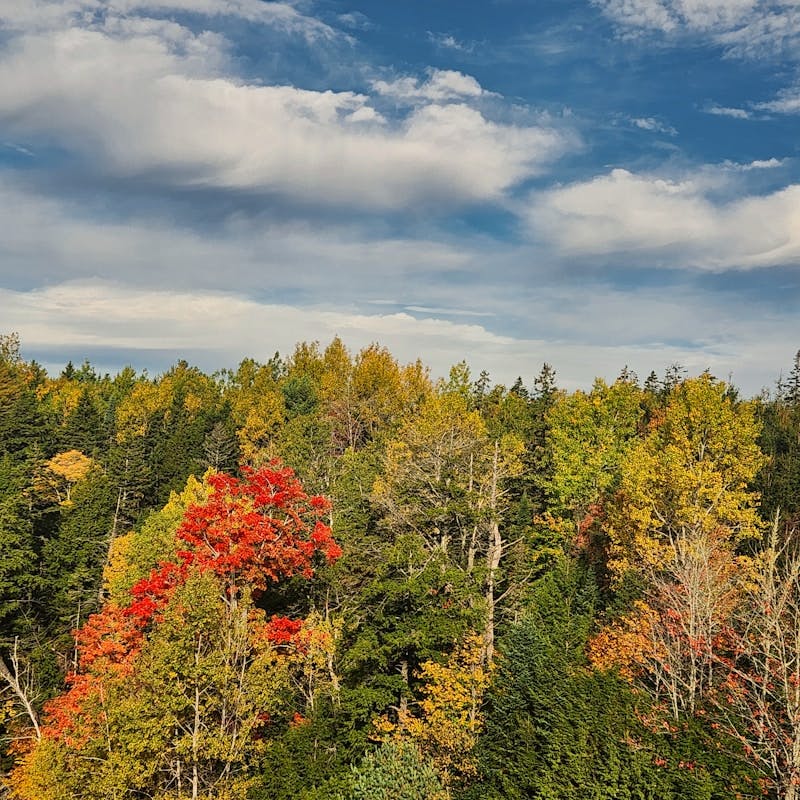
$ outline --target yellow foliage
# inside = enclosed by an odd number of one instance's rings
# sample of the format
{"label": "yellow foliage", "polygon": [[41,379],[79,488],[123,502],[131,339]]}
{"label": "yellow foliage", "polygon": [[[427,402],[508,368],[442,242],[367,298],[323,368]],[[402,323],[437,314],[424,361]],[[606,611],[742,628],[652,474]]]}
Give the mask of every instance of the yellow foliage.
{"label": "yellow foliage", "polygon": [[280,427],[285,422],[285,411],[283,398],[276,392],[261,394],[258,398],[251,398],[242,424],[237,431],[242,461],[252,466],[259,466],[275,458],[274,439]]}
{"label": "yellow foliage", "polygon": [[129,394],[123,398],[116,410],[117,441],[121,443],[127,442],[136,437],[144,436],[147,432],[150,419],[162,405],[162,398],[158,388],[155,384],[148,382],[138,382],[133,388]]}
{"label": "yellow foliage", "polygon": [[762,526],[757,513],[757,496],[747,488],[765,460],[757,444],[759,428],[751,405],[736,404],[728,397],[726,384],[703,375],[686,381],[676,389],[660,423],[632,448],[623,463],[622,477],[616,501],[609,506],[606,530],[611,542],[611,569],[618,579],[627,571],[657,570],[670,561],[676,541],[703,536],[718,537],[723,530],[732,543],[757,536]]}
{"label": "yellow foliage", "polygon": [[430,759],[445,786],[451,786],[475,774],[476,765],[473,753],[483,722],[481,707],[484,694],[490,682],[492,669],[483,663],[483,637],[478,633],[470,633],[454,652],[445,665],[430,660],[422,665],[419,676],[424,683],[422,700],[413,708],[399,713],[396,725],[383,716],[375,722],[378,733],[413,741],[426,758]]}
{"label": "yellow foliage", "polygon": [[226,398],[231,404],[232,418],[236,426],[242,462],[254,466],[259,466],[275,457],[274,440],[279,429],[284,424],[286,415],[284,399],[269,367],[259,365],[251,360],[245,360],[241,364],[236,374],[235,384],[226,392]]}
{"label": "yellow foliage", "polygon": [[63,378],[53,380],[45,380],[36,390],[37,398],[50,406],[59,418],[63,419],[70,415],[77,407],[83,389],[82,385],[74,381]]}
{"label": "yellow foliage", "polygon": [[73,484],[85,478],[94,463],[92,459],[86,456],[80,451],[74,449],[56,455],[47,462],[48,468],[55,474],[61,477],[69,483]]}
{"label": "yellow foliage", "polygon": [[64,506],[72,505],[71,492],[75,485],[84,480],[95,465],[95,461],[81,452],[73,449],[56,455],[45,463],[43,467],[34,477],[33,486],[34,491],[44,498],[55,501]]}
{"label": "yellow foliage", "polygon": [[103,570],[102,581],[104,594],[117,598],[130,587],[127,576],[129,568],[129,556],[132,542],[135,536],[134,531],[116,537],[110,544],[109,548],[108,561]]}

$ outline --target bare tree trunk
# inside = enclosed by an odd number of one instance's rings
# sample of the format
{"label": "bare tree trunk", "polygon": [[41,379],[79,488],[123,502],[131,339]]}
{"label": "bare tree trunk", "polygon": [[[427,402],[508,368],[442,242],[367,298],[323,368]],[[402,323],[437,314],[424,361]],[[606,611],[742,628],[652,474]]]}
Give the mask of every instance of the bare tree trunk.
{"label": "bare tree trunk", "polygon": [[[198,800],[199,794],[199,738],[201,721],[200,714],[200,688],[196,677],[194,691],[194,723],[192,731],[192,800]],[[202,643],[202,637],[200,635],[195,653],[195,666],[199,665],[201,647]]]}
{"label": "bare tree trunk", "polygon": [[407,691],[409,684],[409,667],[407,659],[403,659],[401,662],[401,674],[404,684],[404,690],[400,700],[400,706],[399,708],[401,716],[407,714],[408,704]]}
{"label": "bare tree trunk", "polygon": [[491,664],[493,659],[495,634],[495,609],[496,605],[495,590],[496,574],[502,558],[503,544],[498,519],[497,498],[498,492],[499,445],[496,441],[494,450],[490,499],[491,519],[488,529],[486,593],[487,614],[484,635],[484,657],[487,664]]}
{"label": "bare tree trunk", "polygon": [[[117,536],[117,532],[122,504],[126,498],[127,493],[123,487],[119,487],[118,494],[111,530],[109,534],[105,557],[101,577],[105,571],[110,562],[113,544]],[[98,592],[98,601],[101,605],[105,599],[105,592],[104,581],[101,580]]]}
{"label": "bare tree trunk", "polygon": [[31,694],[32,688],[30,684],[26,682],[20,670],[18,651],[18,639],[15,638],[13,649],[10,658],[11,666],[9,667],[1,656],[0,659],[0,676],[10,688],[19,701],[32,725],[37,740],[41,740],[41,731],[38,717]]}

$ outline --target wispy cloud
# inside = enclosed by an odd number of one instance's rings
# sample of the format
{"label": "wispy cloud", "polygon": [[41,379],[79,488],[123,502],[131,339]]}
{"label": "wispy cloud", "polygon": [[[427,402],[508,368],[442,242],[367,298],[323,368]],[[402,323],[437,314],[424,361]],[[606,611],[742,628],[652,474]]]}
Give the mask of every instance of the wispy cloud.
{"label": "wispy cloud", "polygon": [[769,101],[756,104],[756,108],[763,111],[779,114],[784,114],[791,115],[800,114],[800,84],[795,86],[782,90],[774,100]]}
{"label": "wispy cloud", "polygon": [[631,119],[631,124],[642,130],[657,133],[662,133],[671,136],[676,136],[678,133],[677,129],[672,126],[653,117],[638,117]]}
{"label": "wispy cloud", "polygon": [[712,115],[729,117],[742,120],[751,119],[753,115],[751,111],[742,108],[728,107],[716,105],[710,105],[703,108],[704,112]]}
{"label": "wispy cloud", "polygon": [[361,12],[357,11],[351,11],[338,15],[337,19],[340,24],[348,28],[356,30],[369,30],[374,27],[368,16]]}
{"label": "wispy cloud", "polygon": [[249,22],[271,25],[289,33],[301,34],[312,42],[321,38],[334,38],[342,34],[320,20],[303,14],[290,3],[258,0],[33,0],[5,0],[0,10],[0,26],[13,30],[31,31],[36,30],[47,30],[68,25],[82,26],[91,25],[103,25],[106,21],[128,17],[181,13],[195,14],[207,17],[235,17]]}
{"label": "wispy cloud", "polygon": [[475,43],[462,41],[458,39],[452,34],[439,32],[427,31],[427,37],[429,41],[437,47],[443,49],[463,53],[470,53],[474,51],[475,47]]}
{"label": "wispy cloud", "polygon": [[785,165],[785,160],[781,159],[771,158],[770,159],[756,160],[746,163],[740,163],[728,161],[723,162],[722,167],[726,169],[743,172],[749,172],[754,170],[775,169]]}
{"label": "wispy cloud", "polygon": [[496,315],[493,312],[479,311],[463,309],[432,307],[417,305],[409,305],[404,307],[405,310],[410,312],[435,315],[471,317],[491,317]]}
{"label": "wispy cloud", "polygon": [[33,151],[19,144],[13,142],[9,142],[2,142],[3,147],[26,156],[31,157],[36,157]]}
{"label": "wispy cloud", "polygon": [[751,58],[774,57],[781,54],[793,58],[800,57],[800,15],[795,0],[593,0],[616,24],[623,35],[644,35],[656,33],[669,37],[692,36],[702,37],[723,48],[729,56]]}

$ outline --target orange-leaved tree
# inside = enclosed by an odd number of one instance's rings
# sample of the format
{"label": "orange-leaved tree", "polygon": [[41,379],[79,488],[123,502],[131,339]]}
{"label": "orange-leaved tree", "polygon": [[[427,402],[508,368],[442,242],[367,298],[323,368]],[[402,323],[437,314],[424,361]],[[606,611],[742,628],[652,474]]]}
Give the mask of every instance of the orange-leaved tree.
{"label": "orange-leaved tree", "polygon": [[148,576],[115,595],[76,634],[80,657],[77,671],[69,676],[67,689],[46,706],[39,740],[21,758],[10,778],[12,793],[21,800],[92,800],[140,797],[240,800],[246,796],[256,763],[269,738],[297,714],[296,671],[309,670],[305,651],[312,634],[303,620],[267,614],[256,603],[261,593],[294,576],[313,577],[315,565],[336,559],[341,553],[323,520],[329,501],[307,495],[291,471],[274,463],[266,468],[245,471],[241,479],[218,473],[206,476],[207,488],[198,502],[189,505],[175,532],[174,556],[154,567]]}

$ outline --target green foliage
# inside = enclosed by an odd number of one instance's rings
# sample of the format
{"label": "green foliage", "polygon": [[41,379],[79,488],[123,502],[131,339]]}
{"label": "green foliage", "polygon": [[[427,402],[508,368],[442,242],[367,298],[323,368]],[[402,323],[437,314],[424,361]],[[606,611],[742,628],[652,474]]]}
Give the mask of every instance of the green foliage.
{"label": "green foliage", "polygon": [[[664,579],[663,560],[644,558],[698,519],[731,540],[738,556],[755,548],[741,539],[760,527],[754,507],[761,492],[761,514],[800,515],[800,358],[772,396],[748,404],[708,375],[685,380],[685,370],[673,365],[661,381],[653,372],[641,390],[628,369],[611,385],[598,379],[589,392],[562,393],[548,364],[532,382],[519,378],[510,388],[492,384],[486,371],[475,380],[464,360],[435,386],[421,361],[403,367],[378,343],[352,354],[338,337],[326,347],[302,342],[285,361],[277,355],[264,365],[245,358],[237,368],[209,376],[183,362],[156,378],[126,368],[114,377],[99,375],[87,361],[51,379],[21,356],[18,336],[0,338],[0,648],[19,638],[23,667],[34,667],[36,704],[55,694],[76,653],[71,628],[103,601],[128,606],[131,586],[176,556],[175,532],[189,505],[208,499],[198,479],[207,467],[235,471],[240,463],[260,467],[278,456],[295,469],[308,490],[330,496],[334,507],[325,515],[345,553],[337,563],[318,567],[313,585],[295,578],[241,601],[248,614],[314,614],[337,631],[312,670],[309,655],[247,675],[252,697],[270,713],[257,747],[236,762],[242,773],[262,772],[249,790],[253,800],[444,798],[442,785],[415,749],[393,743],[372,750],[377,720],[417,719],[442,682],[435,680],[468,630],[481,631],[480,664],[485,664],[494,619],[502,651],[480,742],[480,780],[447,783],[458,798],[546,798],[550,800],[705,800],[760,795],[734,748],[698,719],[679,718],[670,732],[650,730],[659,716],[617,676],[592,669],[583,653],[601,624],[624,614],[647,593],[654,571]],[[152,776],[186,762],[192,688],[200,681],[233,708],[236,680],[224,660],[236,622],[215,587],[190,583],[149,636],[131,685],[109,687],[108,710],[118,761],[101,768],[73,760],[49,740],[33,761],[27,795],[45,800],[105,800],[123,792],[154,795]],[[57,481],[47,472],[72,450],[91,457],[91,471]],[[219,704],[201,701],[202,715],[212,721],[202,746],[216,757],[232,743],[210,729],[221,719]],[[0,736],[18,734],[19,717],[0,704]],[[563,561],[565,550],[586,562],[584,567]],[[197,626],[207,632],[201,643],[189,633]]]}
{"label": "green foliage", "polygon": [[59,433],[59,447],[63,450],[78,450],[89,456],[94,457],[99,451],[106,439],[103,420],[89,388],[84,386],[73,411],[68,414]]}
{"label": "green foliage", "polygon": [[636,385],[626,381],[618,381],[610,385],[598,379],[590,393],[579,392],[559,398],[548,411],[548,443],[553,474],[545,487],[553,513],[579,521],[585,514],[589,506],[615,490],[620,478],[620,465],[638,435],[642,418],[642,394]]}
{"label": "green foliage", "polygon": [[447,795],[432,766],[425,763],[416,747],[408,743],[386,742],[375,751],[366,755],[359,767],[354,767],[352,773],[352,786],[346,794],[341,794],[337,800],[445,800]]}
{"label": "green foliage", "polygon": [[76,485],[71,494],[71,503],[60,508],[60,519],[57,532],[45,545],[42,553],[48,600],[54,618],[60,620],[64,628],[76,627],[96,609],[98,602],[98,589],[110,545],[115,497],[108,478],[101,470],[95,469]]}
{"label": "green foliage", "polygon": [[773,517],[777,510],[787,519],[797,519],[800,515],[800,470],[796,467],[800,460],[800,353],[798,353],[787,381],[780,383],[775,398],[761,398],[757,408],[762,425],[759,444],[767,459],[754,485],[762,497],[761,507],[763,516],[768,519]]}
{"label": "green foliage", "polygon": [[33,600],[42,586],[38,572],[38,556],[30,508],[23,493],[29,477],[26,469],[15,464],[8,454],[0,458],[0,551],[3,555],[0,559],[0,630],[4,639],[26,628],[25,617],[31,615]]}
{"label": "green foliage", "polygon": [[617,676],[588,669],[583,652],[592,626],[597,592],[589,575],[579,566],[566,562],[537,583],[528,615],[507,634],[502,646],[495,682],[489,693],[486,729],[478,747],[482,779],[466,793],[469,798],[559,800],[707,800],[734,797],[735,762],[717,753],[710,759],[699,738],[687,740],[651,732],[640,722],[648,707]]}
{"label": "green foliage", "polygon": [[20,461],[26,457],[27,451],[37,443],[44,443],[49,450],[50,440],[48,429],[36,399],[36,395],[30,384],[29,376],[23,365],[6,361],[0,361],[0,456],[9,455]]}
{"label": "green foliage", "polygon": [[284,382],[281,387],[288,416],[291,418],[312,413],[317,405],[317,393],[312,378],[307,375],[292,376]]}
{"label": "green foliage", "polygon": [[349,763],[357,757],[346,745],[345,731],[347,720],[340,712],[339,705],[329,701],[321,704],[314,714],[267,742],[264,757],[265,767],[250,794],[251,800],[327,800],[349,785],[350,772]]}

